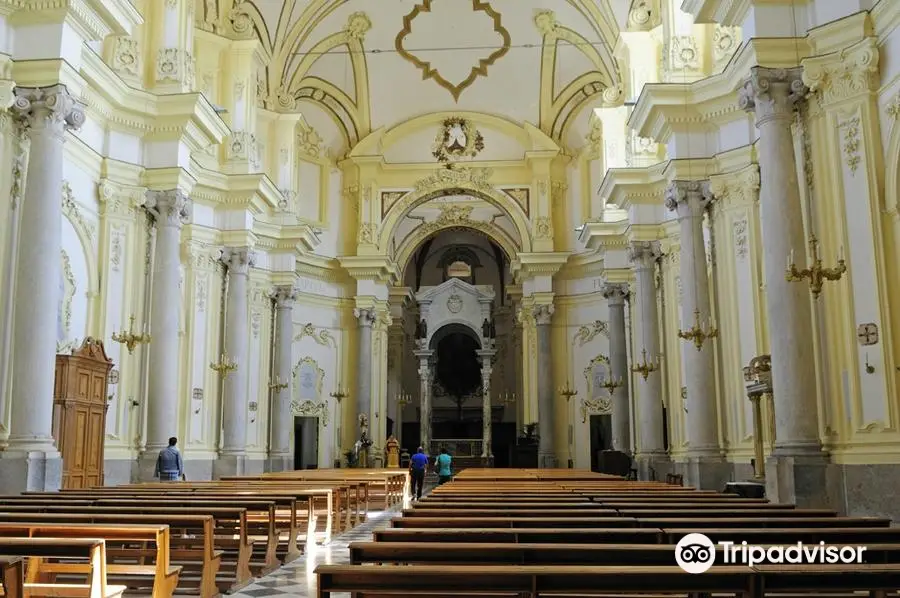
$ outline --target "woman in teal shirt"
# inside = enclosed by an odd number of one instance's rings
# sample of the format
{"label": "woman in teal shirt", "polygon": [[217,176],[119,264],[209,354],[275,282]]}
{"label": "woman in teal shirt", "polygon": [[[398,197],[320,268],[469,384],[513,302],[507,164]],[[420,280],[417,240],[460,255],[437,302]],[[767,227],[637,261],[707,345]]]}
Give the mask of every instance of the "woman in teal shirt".
{"label": "woman in teal shirt", "polygon": [[452,472],[451,468],[452,458],[448,453],[447,448],[441,448],[440,455],[437,457],[435,465],[438,475],[438,484],[440,485],[449,481],[452,476]]}

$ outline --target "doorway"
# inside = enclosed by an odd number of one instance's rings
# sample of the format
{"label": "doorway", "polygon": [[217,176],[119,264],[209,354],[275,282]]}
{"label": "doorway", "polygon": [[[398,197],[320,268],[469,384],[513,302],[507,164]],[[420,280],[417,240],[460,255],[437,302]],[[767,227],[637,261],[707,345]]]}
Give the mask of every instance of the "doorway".
{"label": "doorway", "polygon": [[591,471],[599,471],[599,464],[598,455],[600,451],[612,449],[612,436],[611,415],[591,415],[589,420],[590,428]]}
{"label": "doorway", "polygon": [[316,469],[318,462],[318,455],[319,433],[318,418],[310,416],[295,416],[294,421],[294,470],[309,469]]}

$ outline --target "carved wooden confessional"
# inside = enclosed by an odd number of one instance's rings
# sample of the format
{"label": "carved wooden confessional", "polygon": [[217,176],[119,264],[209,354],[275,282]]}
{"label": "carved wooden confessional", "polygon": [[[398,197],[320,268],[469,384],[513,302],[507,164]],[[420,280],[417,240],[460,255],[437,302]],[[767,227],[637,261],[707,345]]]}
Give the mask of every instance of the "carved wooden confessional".
{"label": "carved wooden confessional", "polygon": [[106,424],[108,377],[113,364],[106,354],[101,341],[88,337],[78,349],[73,350],[70,355],[56,355],[56,364],[53,418],[53,434],[63,460],[62,488],[85,488],[104,484],[104,444]]}

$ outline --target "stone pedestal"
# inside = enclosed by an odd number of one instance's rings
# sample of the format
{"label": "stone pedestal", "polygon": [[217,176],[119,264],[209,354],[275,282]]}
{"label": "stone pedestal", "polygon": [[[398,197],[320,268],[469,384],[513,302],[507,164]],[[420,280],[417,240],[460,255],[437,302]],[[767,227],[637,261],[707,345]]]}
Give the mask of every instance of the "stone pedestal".
{"label": "stone pedestal", "polygon": [[6,450],[0,453],[0,480],[5,492],[12,493],[28,490],[57,490],[61,484],[62,462],[52,434],[54,383],[61,270],[63,147],[67,130],[79,128],[85,121],[83,109],[62,84],[43,88],[16,88],[14,104],[11,109],[30,142],[30,154],[21,207],[20,241],[16,265],[15,316],[12,358],[12,379],[10,433]]}
{"label": "stone pedestal", "polygon": [[265,471],[274,473],[279,472],[292,471],[295,469],[294,464],[294,459],[292,455],[288,456],[270,456],[267,460],[265,466]]}
{"label": "stone pedestal", "polygon": [[684,476],[685,485],[707,490],[723,491],[726,483],[734,480],[733,465],[718,457],[688,457],[687,462],[678,465]]}
{"label": "stone pedestal", "polygon": [[830,464],[826,456],[823,454],[817,457],[788,457],[770,456],[766,462],[766,496],[771,502],[796,504],[800,508],[820,508],[842,510],[843,504],[843,482],[840,467]]}
{"label": "stone pedestal", "polygon": [[544,305],[535,305],[533,313],[536,325],[537,347],[537,361],[535,365],[537,370],[538,400],[538,432],[539,436],[538,459],[538,467],[543,468],[558,468],[558,460],[555,450],[555,418],[551,344],[551,319],[555,310],[552,304]]}
{"label": "stone pedestal", "polygon": [[631,453],[630,430],[629,377],[627,355],[627,335],[625,321],[625,302],[629,295],[628,285],[623,283],[605,283],[602,289],[602,294],[607,300],[609,312],[610,377],[622,385],[614,390],[611,397],[612,443],[612,449],[626,453]]}

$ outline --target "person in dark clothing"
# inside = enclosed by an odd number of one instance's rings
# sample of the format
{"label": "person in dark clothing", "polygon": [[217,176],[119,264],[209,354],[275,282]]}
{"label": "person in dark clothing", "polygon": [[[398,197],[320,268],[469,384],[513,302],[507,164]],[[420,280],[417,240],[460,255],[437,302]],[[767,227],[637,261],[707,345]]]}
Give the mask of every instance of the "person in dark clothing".
{"label": "person in dark clothing", "polygon": [[423,490],[425,475],[428,463],[428,459],[424,452],[424,448],[420,446],[410,460],[410,472],[412,483],[412,493],[416,500],[421,498]]}
{"label": "person in dark clothing", "polygon": [[162,481],[178,481],[183,479],[183,462],[180,453],[176,447],[177,441],[177,437],[171,437],[168,442],[168,446],[160,451],[157,461],[155,475]]}

